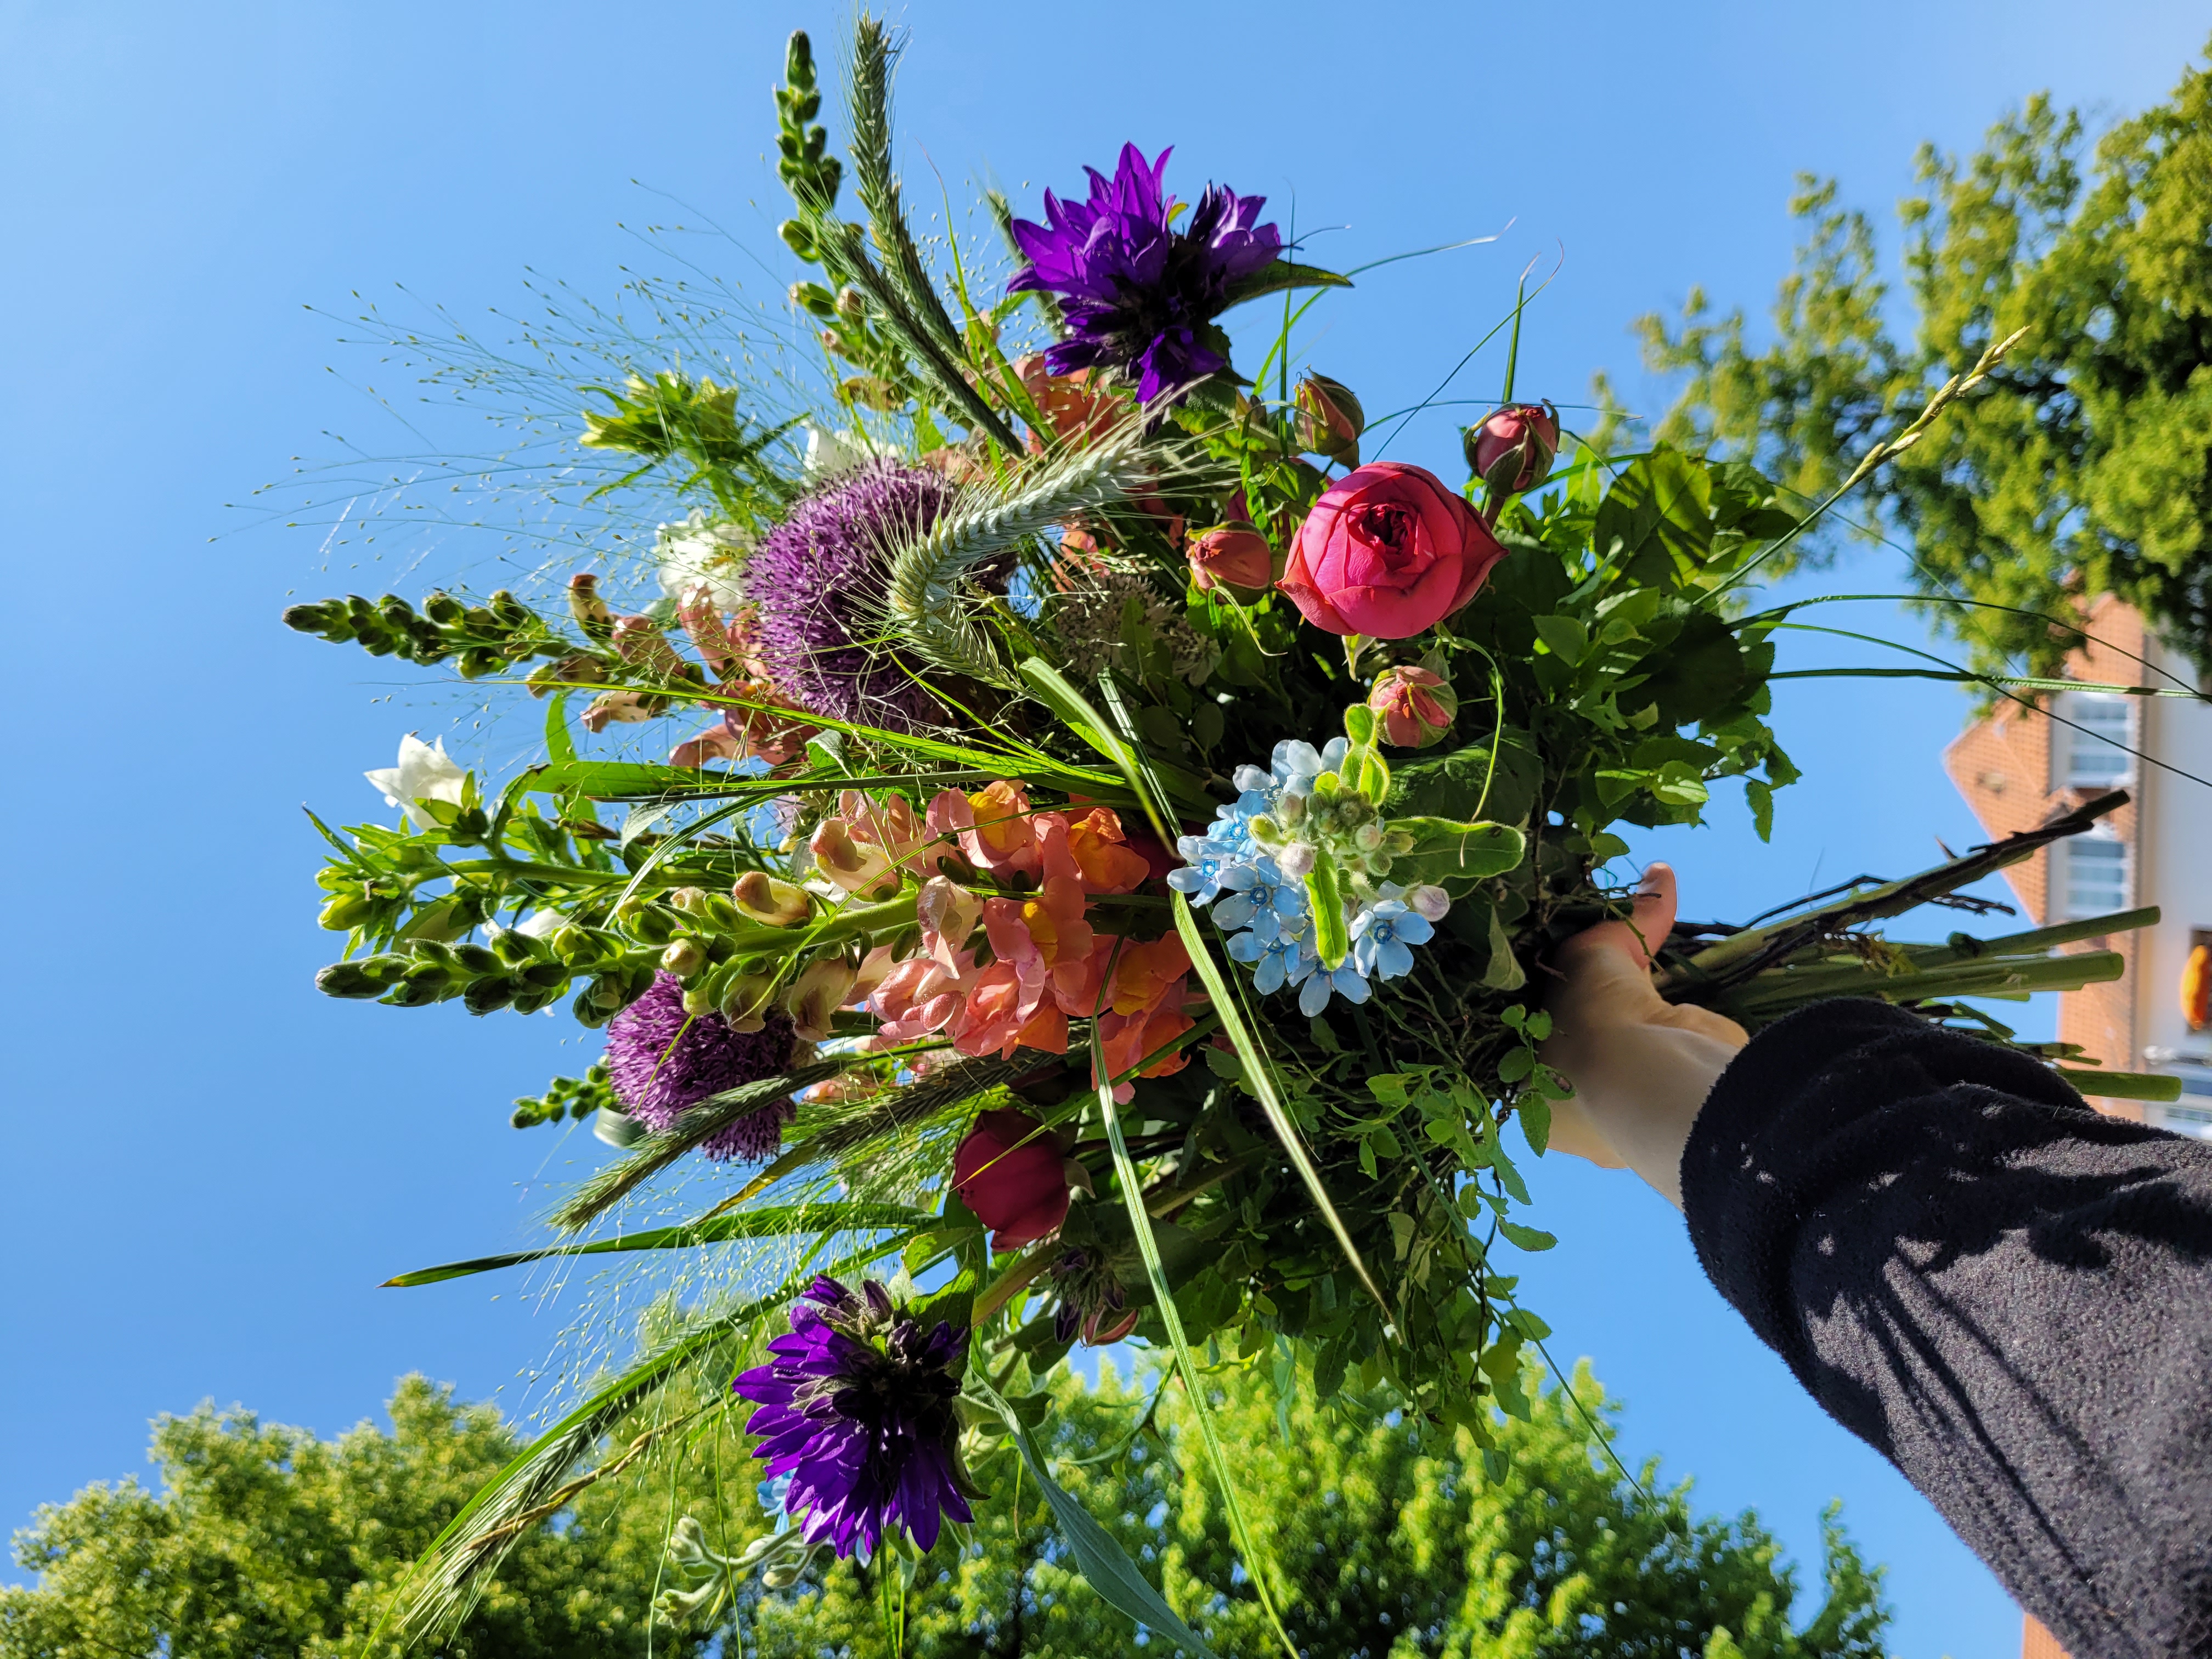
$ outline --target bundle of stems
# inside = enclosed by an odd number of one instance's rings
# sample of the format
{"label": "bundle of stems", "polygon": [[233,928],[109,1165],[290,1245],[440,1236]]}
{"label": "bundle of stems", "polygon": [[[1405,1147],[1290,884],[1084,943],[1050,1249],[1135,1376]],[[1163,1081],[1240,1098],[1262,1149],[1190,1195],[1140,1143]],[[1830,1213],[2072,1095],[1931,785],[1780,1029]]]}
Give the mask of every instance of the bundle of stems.
{"label": "bundle of stems", "polygon": [[[2009,908],[1957,890],[1996,871],[2021,863],[2050,843],[2082,833],[2129,800],[2124,791],[2102,795],[2031,830],[2003,838],[1900,881],[1857,881],[1772,921],[1739,928],[1679,927],[1659,954],[1663,995],[1712,1007],[1753,1031],[1808,1003],[1838,996],[1872,996],[2055,1062],[2085,1058],[2076,1045],[2024,1042],[2000,1022],[1959,1001],[1969,998],[2025,1001],[2036,992],[2067,991],[2122,977],[2127,960],[2110,948],[2065,949],[2154,925],[2161,913],[2154,905],[1984,939],[1956,931],[1941,944],[1895,944],[1866,926],[1929,903],[1985,914]],[[2096,1071],[2059,1065],[2058,1070],[2084,1092],[2112,1097],[2169,1101],[2179,1097],[2179,1079],[2120,1071]]]}

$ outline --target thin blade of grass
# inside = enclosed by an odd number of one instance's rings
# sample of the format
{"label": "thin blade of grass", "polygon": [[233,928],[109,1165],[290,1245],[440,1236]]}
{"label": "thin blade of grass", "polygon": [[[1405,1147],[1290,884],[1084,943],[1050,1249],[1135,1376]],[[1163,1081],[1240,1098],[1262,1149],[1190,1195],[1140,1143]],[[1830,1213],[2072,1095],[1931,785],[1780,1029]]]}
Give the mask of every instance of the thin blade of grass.
{"label": "thin blade of grass", "polygon": [[690,1249],[746,1239],[870,1229],[917,1228],[937,1219],[929,1212],[895,1205],[849,1203],[787,1206],[710,1218],[585,1243],[555,1246],[466,1260],[407,1272],[384,1281],[382,1287],[410,1288],[551,1258],[650,1250]]}

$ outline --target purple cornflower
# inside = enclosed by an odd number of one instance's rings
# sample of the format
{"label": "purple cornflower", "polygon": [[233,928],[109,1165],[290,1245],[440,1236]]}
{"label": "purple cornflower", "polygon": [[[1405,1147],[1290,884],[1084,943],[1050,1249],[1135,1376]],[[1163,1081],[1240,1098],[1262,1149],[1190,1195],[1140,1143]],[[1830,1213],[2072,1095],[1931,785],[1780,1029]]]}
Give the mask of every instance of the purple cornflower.
{"label": "purple cornflower", "polygon": [[832,719],[906,730],[942,720],[943,711],[884,639],[880,620],[888,550],[927,531],[952,499],[956,487],[941,473],[887,459],[866,460],[800,501],[784,521],[768,533],[748,556],[744,581],[757,650],[775,686],[805,708]]}
{"label": "purple cornflower", "polygon": [[1133,144],[1124,144],[1112,181],[1091,167],[1088,202],[1063,202],[1048,190],[1044,196],[1048,226],[1016,220],[1011,228],[1018,246],[1030,261],[1009,283],[1009,292],[1039,290],[1060,295],[1067,336],[1046,351],[1047,369],[1054,375],[1103,364],[1137,380],[1139,398],[1148,402],[1169,388],[1188,385],[1227,367],[1226,339],[1211,320],[1228,306],[1230,286],[1273,263],[1282,250],[1276,226],[1254,224],[1266,198],[1237,196],[1227,187],[1209,184],[1179,232],[1170,226],[1176,200],[1163,194],[1162,178],[1170,149],[1149,165]]}
{"label": "purple cornflower", "polygon": [[[787,1066],[794,1044],[793,1023],[781,1010],[771,1012],[758,1032],[738,1033],[715,1012],[689,1016],[683,1006],[684,987],[673,975],[659,971],[645,994],[610,1021],[605,1059],[613,1087],[629,1115],[658,1131],[670,1128],[686,1109],[715,1094],[779,1074]],[[740,1117],[700,1145],[707,1158],[760,1163],[777,1155],[783,1127],[797,1113],[788,1097],[764,1104]]]}
{"label": "purple cornflower", "polygon": [[928,1334],[873,1280],[864,1280],[860,1296],[826,1276],[817,1278],[791,1310],[791,1333],[769,1343],[772,1363],[740,1374],[731,1384],[735,1395],[759,1404],[747,1427],[763,1437],[753,1455],[765,1461],[767,1480],[789,1475],[782,1502],[809,1543],[832,1541],[838,1557],[877,1551],[886,1531],[902,1526],[921,1551],[933,1548],[940,1530],[940,1512],[963,1524],[972,1520],[957,1448],[958,1425],[954,1408],[969,1333],[942,1321]]}

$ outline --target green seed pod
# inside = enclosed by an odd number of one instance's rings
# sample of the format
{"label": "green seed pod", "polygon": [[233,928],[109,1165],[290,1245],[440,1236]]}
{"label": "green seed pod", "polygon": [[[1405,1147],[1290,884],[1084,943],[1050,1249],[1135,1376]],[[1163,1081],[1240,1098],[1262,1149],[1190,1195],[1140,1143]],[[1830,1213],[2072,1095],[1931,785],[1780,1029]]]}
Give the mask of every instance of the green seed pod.
{"label": "green seed pod", "polygon": [[539,962],[524,967],[517,976],[524,985],[534,990],[549,990],[556,994],[564,988],[573,975],[563,963]]}
{"label": "green seed pod", "polygon": [[1321,849],[1304,880],[1314,923],[1315,951],[1322,964],[1332,971],[1341,965],[1350,950],[1336,865],[1328,850]]}

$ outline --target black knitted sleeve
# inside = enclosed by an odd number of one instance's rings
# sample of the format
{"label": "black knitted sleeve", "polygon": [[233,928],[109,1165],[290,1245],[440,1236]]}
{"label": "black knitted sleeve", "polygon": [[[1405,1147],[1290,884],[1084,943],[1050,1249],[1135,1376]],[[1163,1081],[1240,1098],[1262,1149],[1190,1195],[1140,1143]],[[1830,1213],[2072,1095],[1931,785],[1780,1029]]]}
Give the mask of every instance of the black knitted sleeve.
{"label": "black knitted sleeve", "polygon": [[2212,1146],[2095,1113],[2047,1067],[1871,1000],[1838,1000],[1804,1009],[1761,1032],[1722,1075],[1692,1127],[1680,1170],[1686,1219],[1701,1261],[1717,1287],[1831,1414],[1890,1458],[2075,1659],[2212,1653]]}

